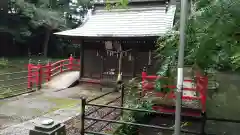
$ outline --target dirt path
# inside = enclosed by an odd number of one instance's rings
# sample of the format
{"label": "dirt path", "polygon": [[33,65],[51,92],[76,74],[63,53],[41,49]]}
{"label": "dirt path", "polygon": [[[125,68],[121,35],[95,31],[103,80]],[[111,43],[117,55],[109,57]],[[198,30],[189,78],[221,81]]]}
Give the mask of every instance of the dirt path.
{"label": "dirt path", "polygon": [[[78,86],[59,91],[47,90],[47,89],[28,95],[24,95],[19,97],[6,100],[0,100],[0,134],[3,135],[7,134],[10,135],[12,131],[16,135],[16,130],[12,130],[18,128],[16,127],[26,128],[26,130],[32,129],[35,123],[39,122],[40,119],[45,117],[52,118],[56,121],[63,122],[71,117],[77,116],[81,112],[79,104],[81,103],[80,97],[84,96],[89,98],[87,99],[92,99],[98,96],[113,90],[108,88],[103,88],[101,91],[99,86],[83,85],[78,85]],[[112,100],[118,96],[119,96],[119,93],[114,93],[104,97],[95,102],[103,103]],[[19,132],[19,135],[24,135],[24,133]],[[29,126],[22,126],[27,124]]]}

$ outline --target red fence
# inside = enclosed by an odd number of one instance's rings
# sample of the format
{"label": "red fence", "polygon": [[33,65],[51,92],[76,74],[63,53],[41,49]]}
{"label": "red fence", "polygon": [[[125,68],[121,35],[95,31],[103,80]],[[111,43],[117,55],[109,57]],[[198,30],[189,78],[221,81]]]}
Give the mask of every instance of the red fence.
{"label": "red fence", "polygon": [[[202,112],[205,112],[206,110],[206,93],[208,86],[208,77],[202,75],[198,73],[198,74],[194,75],[196,76],[195,80],[184,80],[184,82],[190,82],[196,85],[195,86],[194,88],[183,88],[183,91],[195,91],[199,93],[199,95],[197,96],[184,96],[183,94],[182,98],[183,102],[185,100],[199,100],[201,104],[201,108]],[[147,75],[147,73],[148,72],[144,71],[142,73],[142,92],[144,96],[148,91],[152,91],[156,88],[155,87],[154,81],[157,79],[168,79],[167,77],[163,77],[154,75]],[[154,92],[155,96],[160,97],[166,96],[166,95],[161,92],[158,92],[156,91]],[[161,88],[167,88],[174,89],[178,88],[174,85],[166,85]],[[167,99],[168,98],[175,98],[175,94],[173,90],[170,94],[167,94]],[[150,81],[147,81],[148,80]]]}
{"label": "red fence", "polygon": [[36,64],[29,63],[28,66],[28,89],[32,89],[32,86],[35,84],[38,88],[39,89],[41,88],[41,84],[44,82],[46,82],[50,81],[53,76],[63,72],[66,71],[76,70],[80,70],[80,59],[76,59],[72,57],[72,55],[67,59],[61,60],[53,63],[49,62],[46,64],[40,64],[40,61]]}

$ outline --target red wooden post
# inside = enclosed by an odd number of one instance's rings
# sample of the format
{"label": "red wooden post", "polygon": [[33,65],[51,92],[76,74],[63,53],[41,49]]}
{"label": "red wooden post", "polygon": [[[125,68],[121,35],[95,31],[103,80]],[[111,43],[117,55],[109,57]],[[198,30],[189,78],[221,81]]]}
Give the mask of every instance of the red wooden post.
{"label": "red wooden post", "polygon": [[144,67],[142,73],[142,85],[141,83],[142,89],[142,96],[145,94],[144,89],[144,83],[146,79],[147,74],[146,69],[146,67]]}
{"label": "red wooden post", "polygon": [[142,82],[146,80],[147,72],[146,71],[146,67],[144,67],[142,73]]}
{"label": "red wooden post", "polygon": [[196,86],[197,91],[201,92],[200,93],[200,99],[202,107],[202,112],[204,113],[206,110],[206,93],[208,86],[208,77],[206,76],[201,75],[201,74],[200,72],[196,72],[196,84],[197,88]]}
{"label": "red wooden post", "polygon": [[202,84],[203,86],[201,90],[202,90],[202,98],[201,96],[202,108],[204,114],[206,110],[206,103],[207,97],[206,97],[208,86],[208,77],[206,76],[204,76],[200,79],[202,80]]}
{"label": "red wooden post", "polygon": [[60,73],[62,73],[63,69],[63,62],[60,62]]}
{"label": "red wooden post", "polygon": [[69,58],[69,64],[68,69],[70,70],[74,69],[71,67],[73,66],[73,62],[74,58],[73,59],[72,53]]}
{"label": "red wooden post", "polygon": [[28,87],[27,85],[28,89],[32,89],[32,68],[31,59],[29,59],[28,68],[28,74],[27,78],[28,82]]}
{"label": "red wooden post", "polygon": [[51,64],[49,60],[48,59],[47,68],[47,81],[50,81],[51,75]]}
{"label": "red wooden post", "polygon": [[42,67],[40,63],[40,59],[38,62],[37,68],[38,66],[37,71],[37,76],[36,80],[37,78],[36,82],[38,90],[42,89],[41,88],[42,78]]}

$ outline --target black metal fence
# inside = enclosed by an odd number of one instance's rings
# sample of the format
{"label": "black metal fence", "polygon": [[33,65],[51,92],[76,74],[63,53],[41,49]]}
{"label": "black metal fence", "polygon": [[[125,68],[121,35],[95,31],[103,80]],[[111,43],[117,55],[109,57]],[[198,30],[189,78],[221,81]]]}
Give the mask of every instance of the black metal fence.
{"label": "black metal fence", "polygon": [[[136,109],[122,107],[124,106],[124,86],[123,84],[119,87],[121,94],[121,96],[110,102],[104,105],[98,104],[89,103],[85,98],[82,98],[82,102],[81,104],[82,108],[81,119],[81,131],[80,135],[83,135],[87,133],[89,134],[96,135],[111,135],[106,133],[101,132],[101,130],[105,128],[108,125],[112,123],[123,125],[129,125],[147,128],[158,129],[162,131],[169,131],[173,132],[174,130],[174,128],[172,127],[168,127],[153,125],[142,124],[138,123],[128,122],[120,120],[117,120],[117,118],[123,116],[123,111],[142,112],[160,115],[175,115],[173,114],[168,114],[155,111],[152,110]],[[206,123],[208,120],[213,121],[227,122],[240,123],[240,120],[235,120],[216,118],[212,118],[208,117],[205,115],[198,120],[202,123],[201,124],[200,131],[194,131],[186,130],[182,129],[181,132],[193,135],[215,135],[217,134],[210,133],[206,133],[205,131],[205,127]],[[97,118],[89,117],[89,115],[103,108],[112,108],[114,109],[110,112],[109,112],[100,118]],[[93,131],[88,131],[89,127],[90,127],[97,123],[98,122],[104,122],[108,123],[97,132]],[[105,116],[115,111],[116,110],[121,110],[121,114],[113,119],[104,119]],[[86,114],[85,110],[87,106],[98,107],[98,108],[91,112]],[[107,104],[109,104],[117,100],[117,99],[121,99],[121,103],[120,106],[113,106]],[[86,120],[90,120],[94,121],[94,122],[86,127],[84,126]],[[96,99],[91,100],[92,101]]]}
{"label": "black metal fence", "polygon": [[[175,129],[166,127],[151,125],[143,124],[128,122],[123,121],[111,120],[95,118],[84,116],[84,113],[82,116],[83,121],[83,125],[84,125],[84,119],[87,120],[101,121],[110,123],[123,124],[131,125],[136,126],[150,128],[159,129],[168,131],[172,131]],[[121,107],[113,106],[103,105],[91,104],[87,104],[87,103],[84,105],[95,106],[102,107],[106,107],[118,109],[125,110],[141,112],[156,113],[158,112],[144,110],[138,109],[133,109]],[[83,126],[82,128],[83,130],[82,130],[81,135],[84,135],[82,134],[87,133],[99,135],[109,135],[104,133],[99,132],[101,133],[96,132],[86,131],[85,130]],[[187,133],[191,134],[202,135],[203,133],[196,132],[194,131],[182,130],[183,133]],[[83,98],[83,103],[85,102]]]}
{"label": "black metal fence", "polygon": [[[137,109],[127,108],[123,107],[124,103],[124,85],[122,84],[119,88],[121,92],[121,96],[117,98],[117,99],[121,98],[121,102],[120,106],[111,106],[107,104],[103,105],[97,104],[88,103],[90,102],[85,99],[86,98],[82,98],[82,103],[81,124],[81,135],[85,135],[83,134],[86,133],[98,135],[108,135],[110,134],[102,133],[100,129],[99,132],[90,131],[86,130],[91,126],[92,126],[98,122],[107,122],[107,123],[104,127],[100,128],[102,129],[111,123],[119,124],[123,125],[123,124],[141,127],[158,129],[160,130],[173,131],[174,129],[172,128],[154,125],[141,124],[139,123],[127,122],[114,119],[104,119],[105,116],[111,113],[116,110],[121,110],[121,112],[119,116],[116,117],[123,116],[123,112],[124,110],[128,111],[137,112],[142,112],[154,114],[158,114],[162,115],[163,113],[155,111],[141,109]],[[114,109],[110,112],[109,112],[100,118],[87,117],[94,112],[102,108],[112,108]],[[198,135],[203,134],[204,134],[204,126],[205,120],[202,125],[203,127],[202,126],[203,131],[199,132],[194,131],[182,130],[183,133],[194,134]],[[85,110],[86,108],[86,106],[98,107],[99,108],[86,114]],[[84,127],[85,124],[85,120],[89,120],[96,121],[86,127]],[[113,102],[115,101],[111,101],[109,102]],[[91,100],[92,101],[96,99]],[[164,115],[166,115],[165,113]],[[170,113],[169,115],[171,115]]]}

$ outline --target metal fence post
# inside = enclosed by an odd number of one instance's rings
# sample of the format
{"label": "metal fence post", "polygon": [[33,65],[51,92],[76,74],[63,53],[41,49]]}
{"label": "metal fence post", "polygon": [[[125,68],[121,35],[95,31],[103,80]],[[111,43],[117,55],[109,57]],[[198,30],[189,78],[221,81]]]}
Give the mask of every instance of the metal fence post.
{"label": "metal fence post", "polygon": [[81,115],[81,131],[80,135],[84,135],[85,131],[84,130],[84,125],[85,113],[86,99],[87,98],[83,97],[81,103],[81,112],[82,110]]}
{"label": "metal fence post", "polygon": [[[121,105],[120,103],[121,107],[124,107],[124,92],[125,86],[124,88],[124,84],[123,82],[120,86],[121,94]],[[123,116],[123,109],[121,109],[121,116]]]}
{"label": "metal fence post", "polygon": [[178,59],[177,77],[177,90],[175,94],[176,98],[175,105],[176,109],[175,110],[175,118],[174,135],[180,135],[181,133],[181,120],[182,102],[182,98],[183,82],[184,78],[183,74],[184,62],[184,49],[186,42],[186,34],[185,36],[186,29],[188,6],[188,0],[181,0],[180,23],[180,36],[179,40],[180,46],[179,44]]}
{"label": "metal fence post", "polygon": [[202,116],[201,123],[202,121],[201,126],[201,135],[205,135],[205,128],[207,117],[206,118],[206,113],[204,112],[201,113]]}
{"label": "metal fence post", "polygon": [[144,96],[145,94],[144,87],[144,83],[146,80],[147,73],[147,69],[144,65],[143,71],[142,69],[141,80],[142,78],[141,87],[142,91],[140,93],[140,97]]}

